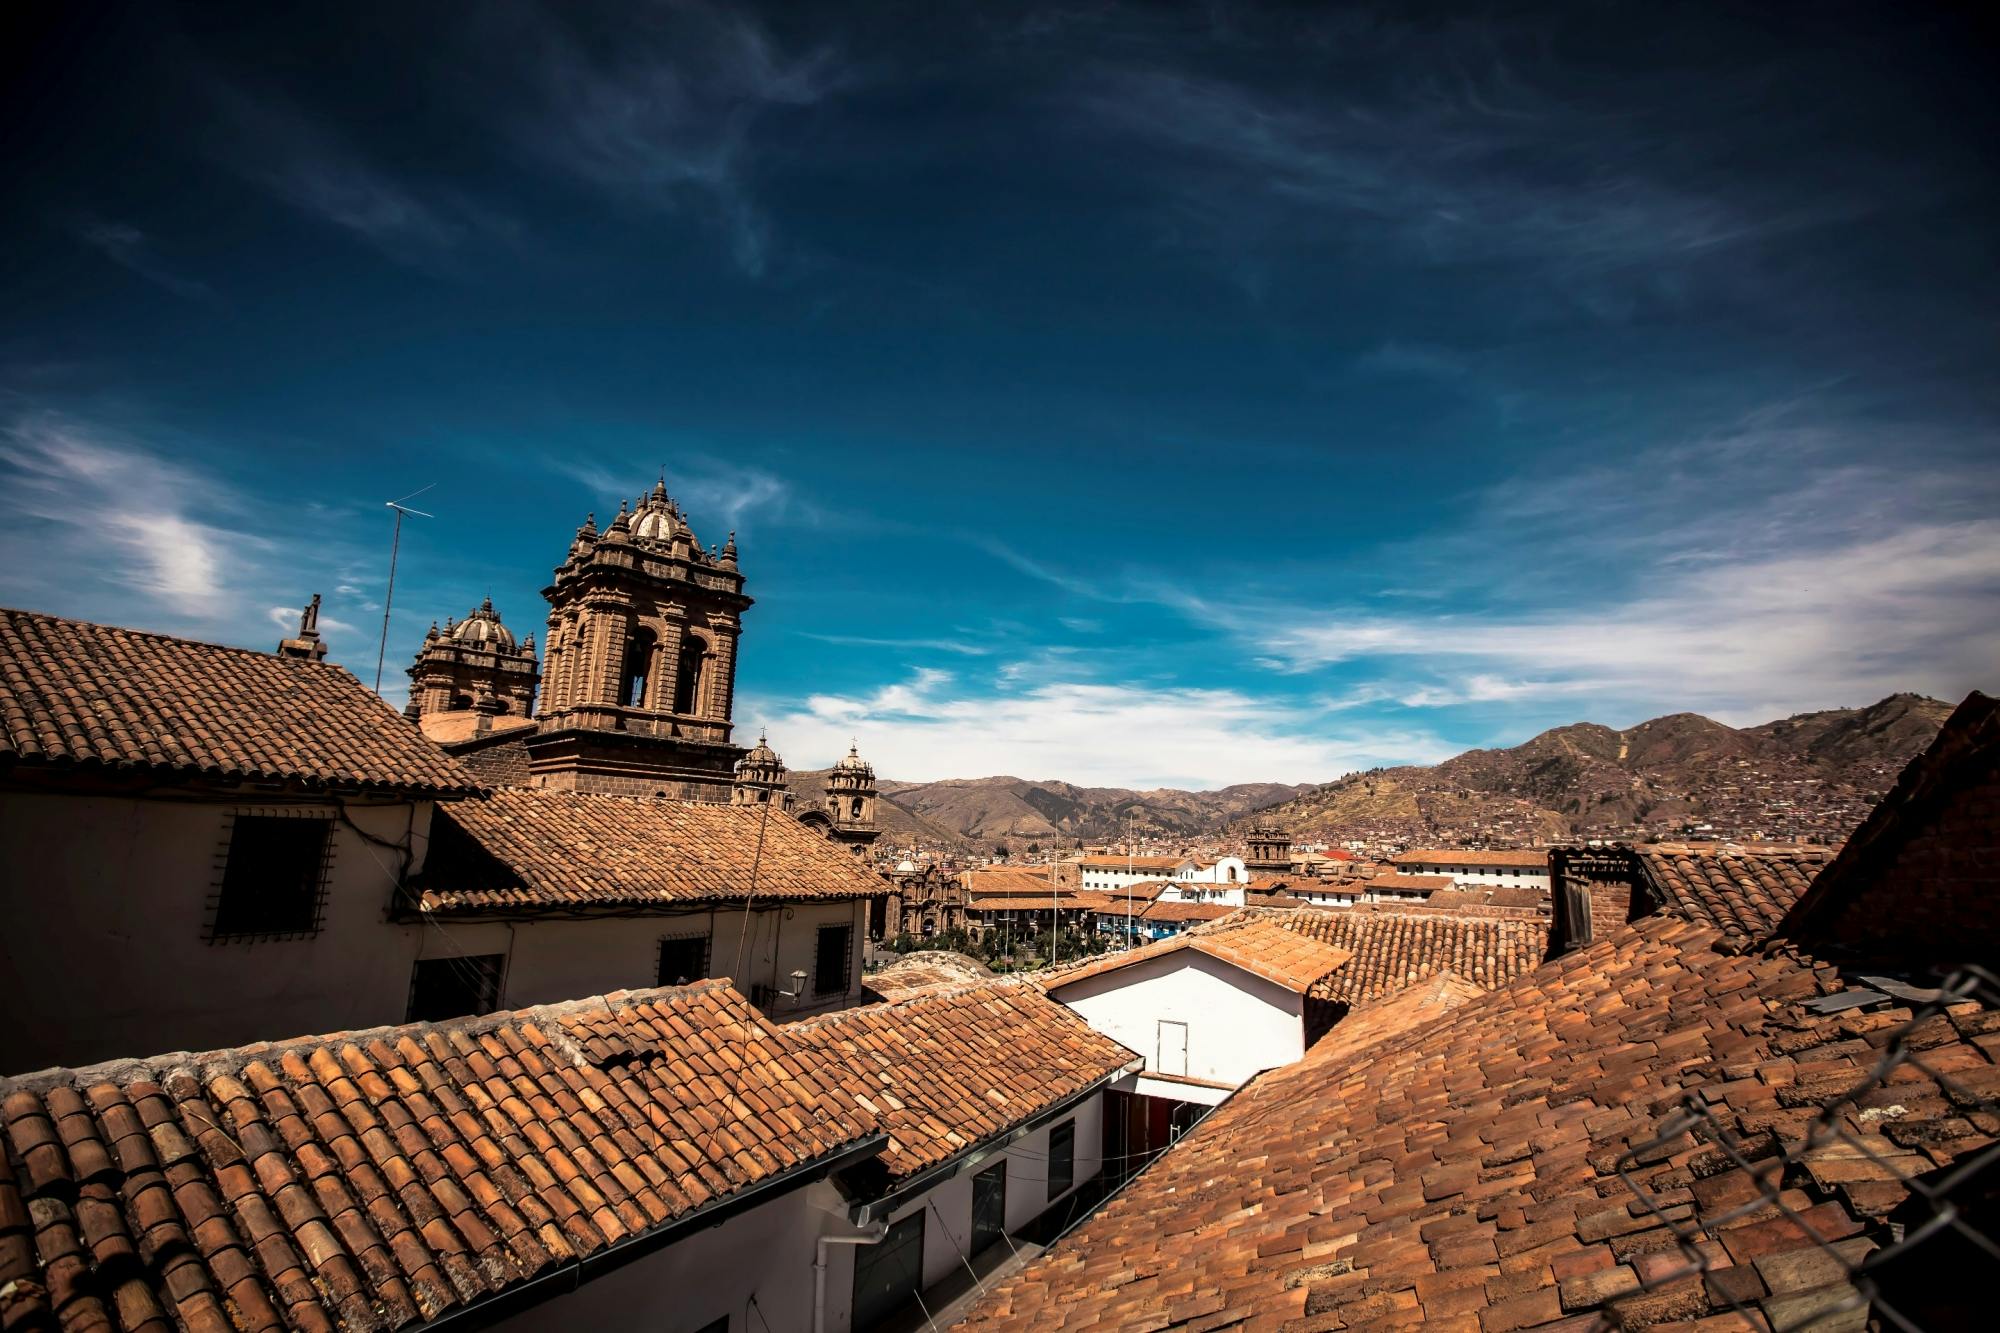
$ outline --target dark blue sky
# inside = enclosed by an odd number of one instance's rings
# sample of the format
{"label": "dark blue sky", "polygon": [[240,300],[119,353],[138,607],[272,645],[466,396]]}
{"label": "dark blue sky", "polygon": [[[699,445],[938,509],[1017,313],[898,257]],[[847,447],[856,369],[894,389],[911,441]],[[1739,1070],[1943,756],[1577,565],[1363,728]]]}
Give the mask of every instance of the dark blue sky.
{"label": "dark blue sky", "polygon": [[1000,772],[1136,785],[1327,779],[1351,768],[1518,741],[1546,725],[1697,709],[1736,723],[1914,689],[1949,696],[2000,683],[2000,417],[1994,48],[1963,7],[1575,5],[1304,7],[570,5],[53,6],[11,14],[0,327],[0,601],[267,647],[309,593],[324,592],[335,656],[372,678],[387,553],[386,500],[435,482],[405,539],[388,660],[396,686],[427,624],[491,596],[517,631],[540,630],[540,589],[587,509],[603,518],[662,469],[705,540],[737,529],[751,589],[738,712],[798,767],[826,764],[853,733],[886,774],[910,779]]}

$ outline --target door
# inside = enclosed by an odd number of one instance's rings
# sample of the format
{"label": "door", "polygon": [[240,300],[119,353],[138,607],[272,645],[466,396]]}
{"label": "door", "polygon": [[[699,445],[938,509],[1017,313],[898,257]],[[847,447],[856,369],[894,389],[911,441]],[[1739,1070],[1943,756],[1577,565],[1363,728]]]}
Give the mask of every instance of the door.
{"label": "door", "polygon": [[1188,1067],[1188,1026],[1184,1021],[1158,1020],[1155,1071],[1164,1074],[1186,1076]]}
{"label": "door", "polygon": [[857,1246],[851,1326],[859,1333],[874,1327],[909,1302],[921,1287],[925,1210],[920,1209],[892,1226],[883,1241],[871,1246]]}

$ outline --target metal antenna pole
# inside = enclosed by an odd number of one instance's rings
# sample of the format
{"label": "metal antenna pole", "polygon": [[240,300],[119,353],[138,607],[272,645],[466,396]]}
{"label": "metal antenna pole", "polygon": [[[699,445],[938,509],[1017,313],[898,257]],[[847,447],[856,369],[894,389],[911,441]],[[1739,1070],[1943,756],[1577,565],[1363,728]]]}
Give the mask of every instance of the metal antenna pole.
{"label": "metal antenna pole", "polygon": [[1051,968],[1059,962],[1059,892],[1054,872],[1054,865],[1052,861],[1048,865],[1048,878],[1051,890],[1052,912]]}
{"label": "metal antenna pole", "polygon": [[399,553],[401,524],[406,514],[424,517],[435,516],[425,512],[406,507],[403,502],[432,488],[437,483],[432,483],[396,501],[385,502],[386,507],[393,509],[396,515],[392,541],[392,553],[385,599],[383,623],[378,650],[378,660],[374,689],[379,698],[393,601],[393,590]]}

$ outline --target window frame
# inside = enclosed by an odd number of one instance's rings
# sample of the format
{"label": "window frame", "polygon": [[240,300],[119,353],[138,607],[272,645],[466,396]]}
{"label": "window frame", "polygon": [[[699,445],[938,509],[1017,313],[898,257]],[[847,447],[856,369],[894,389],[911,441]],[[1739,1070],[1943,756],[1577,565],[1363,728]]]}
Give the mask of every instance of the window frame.
{"label": "window frame", "polygon": [[[205,904],[203,939],[212,944],[274,942],[315,938],[324,927],[325,909],[337,845],[334,814],[322,808],[244,807],[226,812],[217,848],[213,880]],[[235,929],[228,908],[231,865],[243,866],[236,844],[239,829],[250,821],[275,824],[286,820],[319,825],[321,837],[311,884],[304,890],[304,923],[281,929]]]}
{"label": "window frame", "polygon": [[[854,929],[852,922],[822,924],[816,928],[813,974],[811,979],[812,995],[815,999],[846,994],[850,988],[853,965],[853,951]],[[821,965],[825,949],[825,939],[829,931],[843,931],[842,960],[838,982],[824,986],[821,974]]]}
{"label": "window frame", "polygon": [[[1007,1180],[1009,1159],[1003,1154],[999,1159],[974,1174],[972,1181],[969,1221],[969,1246],[968,1257],[975,1257],[1006,1237]],[[992,1227],[983,1244],[980,1208],[982,1181],[996,1181],[998,1197],[998,1213],[997,1226]]]}
{"label": "window frame", "polygon": [[[504,993],[508,956],[503,953],[460,954],[418,959],[412,965],[409,994],[406,1003],[405,1023],[444,1022],[496,1012],[500,1008]],[[470,965],[482,967],[490,979],[491,985],[490,1003],[484,1008],[476,1008],[465,1014],[419,1017],[416,1012],[420,972],[428,965]]]}
{"label": "window frame", "polygon": [[[1071,1117],[1051,1127],[1048,1140],[1048,1201],[1052,1202],[1075,1187],[1075,1120]],[[1061,1152],[1057,1151],[1060,1140]]]}
{"label": "window frame", "polygon": [[[923,1288],[923,1264],[928,1206],[921,1206],[907,1216],[890,1224],[887,1234],[877,1244],[856,1247],[850,1310],[850,1325],[857,1330],[871,1328],[906,1306]],[[864,1320],[863,1279],[890,1262],[890,1256],[904,1254],[914,1249],[908,1289],[898,1296],[892,1288],[876,1309],[876,1302],[870,1302]]]}
{"label": "window frame", "polygon": [[[660,935],[656,955],[656,986],[663,987],[685,984],[691,985],[699,981],[708,979],[712,961],[713,939],[707,931],[683,931]],[[669,944],[699,941],[701,948],[701,959],[697,975],[684,983],[668,979],[666,975],[666,952]]]}

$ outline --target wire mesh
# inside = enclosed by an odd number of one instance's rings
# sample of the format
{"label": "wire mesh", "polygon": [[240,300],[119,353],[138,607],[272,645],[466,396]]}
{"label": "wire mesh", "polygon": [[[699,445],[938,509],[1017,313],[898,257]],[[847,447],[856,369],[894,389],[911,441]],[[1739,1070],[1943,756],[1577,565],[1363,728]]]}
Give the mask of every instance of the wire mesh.
{"label": "wire mesh", "polygon": [[[1649,1217],[1668,1227],[1685,1264],[1649,1265],[1638,1289],[1654,1293],[1698,1277],[1711,1310],[1738,1314],[1749,1327],[1779,1332],[1876,1326],[1931,1333],[1959,1325],[1955,1316],[1925,1320],[1922,1295],[1909,1299],[1914,1283],[1884,1280],[1926,1245],[1944,1256],[1943,1237],[1959,1242],[1947,1253],[2000,1272],[2000,1235],[1993,1226],[1993,1192],[2000,1175],[1981,1176],[2000,1159],[2000,1085],[1972,1079],[1925,1054],[1926,1049],[1964,1051],[1963,1041],[1931,1043],[1950,1013],[1972,1003],[1986,1016],[2000,1009],[2000,980],[1981,967],[1957,969],[1888,1034],[1865,1077],[1825,1099],[1801,1132],[1738,1132],[1704,1090],[1687,1091],[1650,1139],[1630,1146],[1616,1161],[1616,1173]],[[1783,1299],[1768,1300],[1761,1286],[1722,1275],[1736,1265],[1724,1259],[1718,1240],[1737,1222],[1782,1217],[1817,1257],[1793,1266],[1813,1284]],[[1940,1091],[1957,1117],[1969,1121],[1971,1148],[1940,1165],[1916,1149],[1924,1144],[1922,1123],[1898,1139],[1899,1087],[1918,1087],[1926,1080]],[[1658,1186],[1660,1165],[1695,1145],[1707,1145],[1693,1168],[1699,1177],[1740,1169],[1756,1186],[1750,1199],[1705,1216]],[[1824,1178],[1831,1162],[1868,1181],[1878,1199],[1902,1197],[1870,1226],[1828,1227],[1797,1206],[1797,1199],[1834,1196]],[[1822,1015],[1881,1009],[1919,991],[1877,980],[1887,991],[1862,986],[1820,1001]],[[1953,1271],[1944,1281],[1971,1283],[1973,1274]]]}

